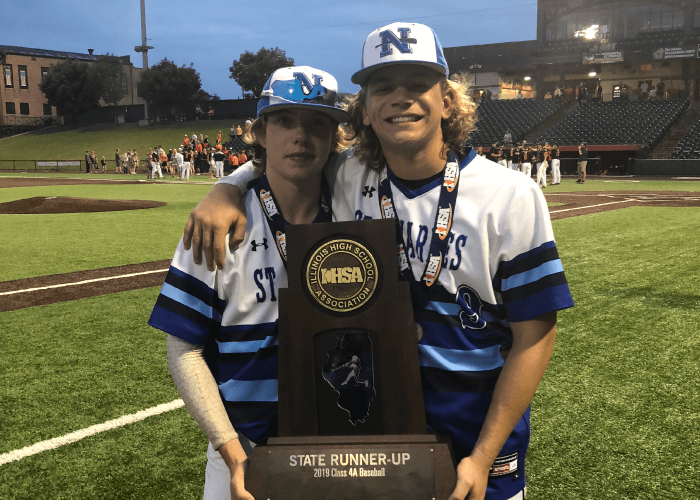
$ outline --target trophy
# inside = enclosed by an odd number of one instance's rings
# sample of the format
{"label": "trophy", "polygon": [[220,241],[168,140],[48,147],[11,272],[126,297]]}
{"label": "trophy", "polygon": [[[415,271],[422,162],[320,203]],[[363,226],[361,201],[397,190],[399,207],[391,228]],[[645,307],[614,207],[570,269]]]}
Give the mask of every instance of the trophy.
{"label": "trophy", "polygon": [[246,476],[246,488],[257,500],[298,499],[423,499],[448,498],[456,483],[455,463],[449,438],[428,433],[423,400],[415,323],[413,317],[409,284],[399,280],[396,246],[396,220],[386,219],[323,224],[291,225],[287,227],[286,240],[277,241],[287,247],[288,288],[279,290],[278,385],[278,436],[254,448]]}

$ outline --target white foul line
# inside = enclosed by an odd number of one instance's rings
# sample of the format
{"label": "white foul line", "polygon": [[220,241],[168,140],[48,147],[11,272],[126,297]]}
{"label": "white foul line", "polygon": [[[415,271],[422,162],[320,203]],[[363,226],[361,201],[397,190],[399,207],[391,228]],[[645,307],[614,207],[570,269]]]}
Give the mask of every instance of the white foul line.
{"label": "white foul line", "polygon": [[102,281],[131,277],[148,274],[164,272],[168,271],[167,267],[166,269],[161,269],[127,274],[93,279],[76,282],[53,285],[42,287],[31,288],[6,292],[1,292],[0,296],[43,290],[78,285]]}
{"label": "white foul line", "polygon": [[550,214],[555,213],[565,212],[569,211],[582,209],[591,208],[602,206],[613,204],[629,202],[633,201],[637,201],[639,200],[631,199],[628,199],[624,200],[612,202],[594,205],[578,207],[553,211],[550,212]]}
{"label": "white foul line", "polygon": [[21,449],[16,450],[0,455],[0,466],[15,461],[37,454],[41,452],[51,450],[80,440],[87,437],[143,420],[149,417],[170,411],[185,406],[182,398],[168,403],[166,403],[144,410],[83,429],[55,438],[49,439]]}

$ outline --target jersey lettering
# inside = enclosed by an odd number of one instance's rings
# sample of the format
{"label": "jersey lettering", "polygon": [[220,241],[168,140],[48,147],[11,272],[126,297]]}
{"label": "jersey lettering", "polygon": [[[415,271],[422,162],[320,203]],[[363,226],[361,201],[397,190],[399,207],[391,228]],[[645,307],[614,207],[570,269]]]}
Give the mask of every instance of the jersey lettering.
{"label": "jersey lettering", "polygon": [[423,250],[425,245],[427,241],[429,232],[427,226],[419,225],[419,231],[418,236],[416,240],[416,250],[418,258],[422,263],[424,259],[423,256]]}
{"label": "jersey lettering", "polygon": [[355,220],[369,220],[373,217],[366,215],[365,216],[361,210],[356,210],[355,213]]}
{"label": "jersey lettering", "polygon": [[275,303],[276,297],[274,287],[274,280],[276,276],[275,269],[272,267],[265,267],[265,276],[268,280],[270,289],[270,301]]}
{"label": "jersey lettering", "polygon": [[454,250],[456,255],[451,259],[449,269],[452,270],[456,270],[460,268],[461,262],[461,249],[466,245],[467,235],[459,235],[456,239]]}
{"label": "jersey lettering", "polygon": [[405,240],[406,246],[406,250],[407,254],[410,259],[414,258],[416,254],[413,244],[412,233],[411,235],[413,223],[411,222],[406,222],[405,226],[406,228],[406,236]]}
{"label": "jersey lettering", "polygon": [[263,273],[262,269],[256,269],[253,274],[254,280],[257,287],[259,288],[260,292],[256,294],[256,298],[258,303],[263,303],[266,298],[266,293],[261,281],[263,278]]}

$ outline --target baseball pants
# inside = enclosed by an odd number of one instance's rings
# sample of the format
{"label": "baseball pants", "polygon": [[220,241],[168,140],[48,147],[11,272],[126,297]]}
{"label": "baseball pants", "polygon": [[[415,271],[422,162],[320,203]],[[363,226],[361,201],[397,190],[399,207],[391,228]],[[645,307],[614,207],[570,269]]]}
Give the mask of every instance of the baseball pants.
{"label": "baseball pants", "polygon": [[222,178],[223,176],[223,162],[221,161],[216,161],[215,163],[216,173],[216,177],[218,178]]}
{"label": "baseball pants", "polygon": [[551,163],[552,169],[552,183],[555,184],[560,184],[561,180],[560,167],[560,160],[556,159],[553,159]]}
{"label": "baseball pants", "polygon": [[503,159],[502,160],[498,160],[498,162],[497,163],[502,166],[507,168],[507,161]]}
{"label": "baseball pants", "polygon": [[152,178],[155,179],[156,177],[156,173],[158,174],[159,178],[163,178],[162,170],[161,167],[160,163],[156,162],[152,162]]}
{"label": "baseball pants", "polygon": [[537,165],[537,182],[538,186],[547,187],[546,178],[546,171],[548,166],[547,162],[539,162]]}
{"label": "baseball pants", "polygon": [[531,163],[527,162],[526,162],[522,164],[522,171],[526,176],[531,177],[531,171],[532,167]]}
{"label": "baseball pants", "polygon": [[577,171],[579,179],[583,179],[583,178],[586,174],[587,161],[579,161],[577,165]]}
{"label": "baseball pants", "polygon": [[183,169],[182,178],[189,180],[190,174],[190,162],[184,162],[183,165]]}

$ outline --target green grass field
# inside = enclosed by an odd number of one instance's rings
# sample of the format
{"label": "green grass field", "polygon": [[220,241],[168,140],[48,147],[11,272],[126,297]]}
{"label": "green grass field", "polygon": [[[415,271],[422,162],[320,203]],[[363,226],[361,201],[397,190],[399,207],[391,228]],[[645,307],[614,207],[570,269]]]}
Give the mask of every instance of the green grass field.
{"label": "green grass field", "polygon": [[[532,439],[527,460],[528,500],[577,499],[698,499],[700,479],[695,450],[700,446],[700,300],[698,245],[700,208],[629,208],[553,221],[553,231],[577,307],[560,313],[554,356],[532,404]],[[164,334],[146,325],[159,288],[153,288],[0,313],[0,377],[0,454],[179,398],[166,367]],[[191,209],[209,188],[208,184],[145,183],[140,185],[72,186],[0,189],[0,203],[38,195],[161,200],[169,204],[163,208],[127,212],[51,215],[0,215],[0,281],[48,274],[171,258]],[[0,499],[201,499],[206,439],[184,407],[0,467]],[[670,190],[700,192],[699,182],[657,181],[615,184],[593,179],[581,187],[568,180],[548,191]]]}

